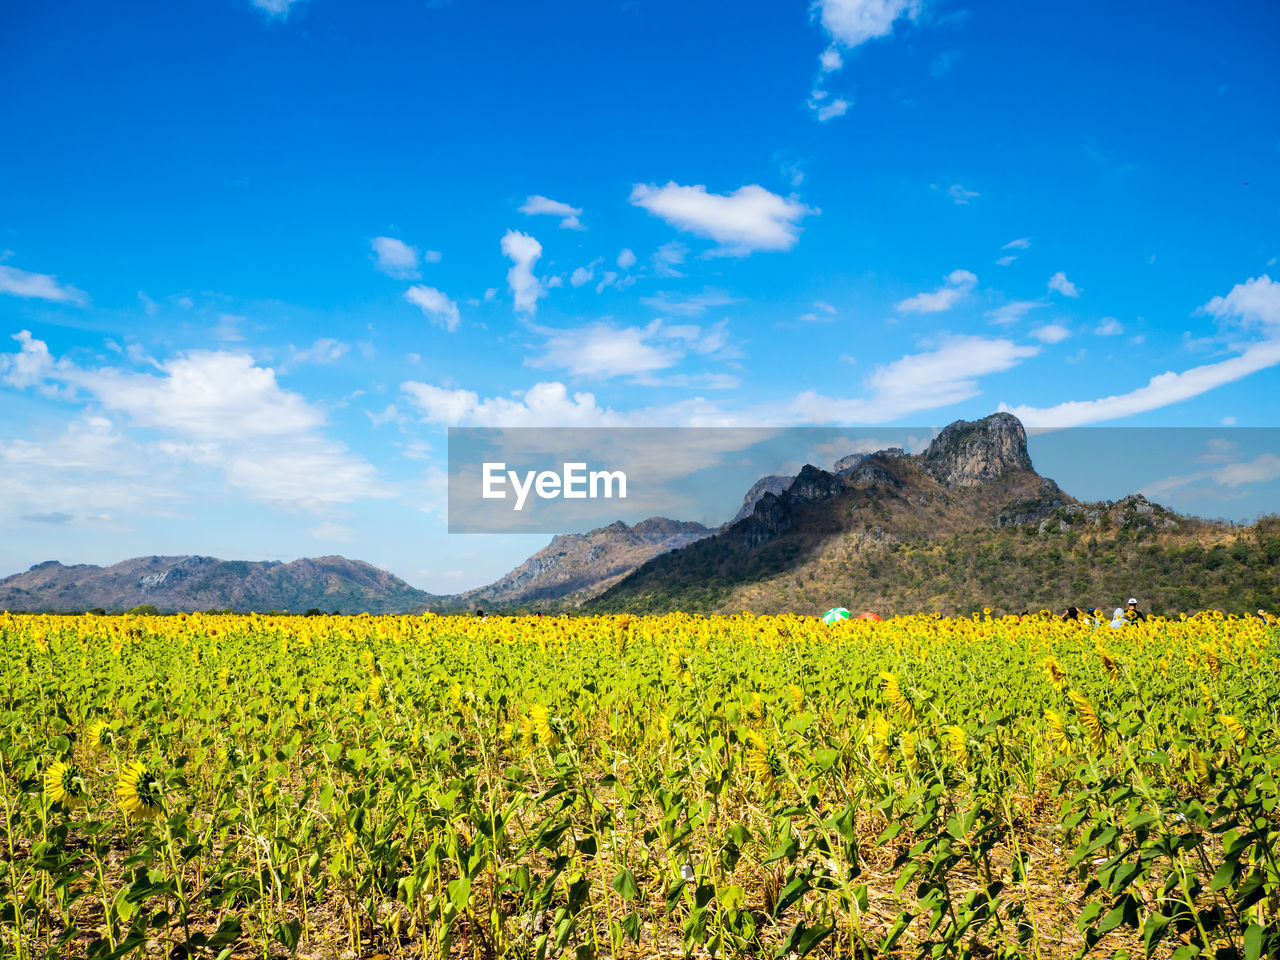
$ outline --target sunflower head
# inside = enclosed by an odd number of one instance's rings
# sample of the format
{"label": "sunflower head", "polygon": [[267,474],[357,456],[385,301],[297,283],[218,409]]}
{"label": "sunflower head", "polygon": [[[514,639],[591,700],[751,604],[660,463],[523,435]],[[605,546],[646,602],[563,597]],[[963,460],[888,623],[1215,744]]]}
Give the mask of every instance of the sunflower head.
{"label": "sunflower head", "polygon": [[61,761],[56,761],[47,768],[45,779],[45,790],[50,801],[59,804],[68,810],[82,805],[88,796],[83,778],[78,768]]}
{"label": "sunflower head", "polygon": [[109,746],[115,740],[115,732],[109,724],[104,720],[99,719],[90,724],[85,731],[84,740],[91,751],[98,751]]}
{"label": "sunflower head", "polygon": [[142,820],[151,820],[163,812],[164,798],[163,786],[156,774],[141,761],[135,761],[124,768],[117,785],[117,798],[121,807],[128,816]]}
{"label": "sunflower head", "polygon": [[745,738],[747,748],[745,759],[745,766],[755,777],[766,791],[772,790],[778,779],[786,773],[774,748],[757,731],[746,731]]}

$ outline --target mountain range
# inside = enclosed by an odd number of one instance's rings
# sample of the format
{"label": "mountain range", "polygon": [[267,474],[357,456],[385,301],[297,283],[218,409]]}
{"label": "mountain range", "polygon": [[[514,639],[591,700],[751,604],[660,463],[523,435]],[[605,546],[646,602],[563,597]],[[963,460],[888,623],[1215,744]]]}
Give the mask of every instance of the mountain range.
{"label": "mountain range", "polygon": [[1177,515],[1135,494],[1117,502],[1086,503],[1075,499],[1033,469],[1020,421],[1001,412],[975,422],[958,421],[943,429],[922,454],[910,456],[898,448],[843,457],[828,471],[809,465],[794,476],[765,476],[748,490],[734,519],[717,529],[655,516],[632,526],[619,522],[582,534],[560,535],[494,584],[443,597],[421,591],[375,566],[337,556],[281,562],[226,561],[207,557],[140,557],[106,567],[45,562],[0,581],[0,610],[124,610],[147,604],[162,611],[208,609],[391,613],[420,611],[515,610],[751,612],[812,612],[839,605],[889,612],[967,613],[987,606],[1002,610],[1116,605],[1132,593],[1154,612],[1212,607],[1236,612],[1280,606],[1280,519],[1268,518],[1248,528]]}

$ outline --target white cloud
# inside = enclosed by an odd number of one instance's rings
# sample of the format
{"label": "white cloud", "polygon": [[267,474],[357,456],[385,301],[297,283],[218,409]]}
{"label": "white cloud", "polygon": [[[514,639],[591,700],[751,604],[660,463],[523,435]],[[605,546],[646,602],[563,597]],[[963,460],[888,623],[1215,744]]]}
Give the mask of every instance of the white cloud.
{"label": "white cloud", "polygon": [[943,285],[935,291],[918,294],[895,304],[895,309],[901,313],[933,313],[948,310],[973,289],[979,279],[968,270],[957,269],[947,276]]}
{"label": "white cloud", "polygon": [[1163,497],[1174,491],[1198,482],[1206,481],[1233,489],[1246,484],[1269,482],[1280,478],[1280,457],[1270,453],[1264,453],[1247,462],[1227,463],[1223,466],[1179,476],[1172,476],[1148,485],[1139,492],[1148,497]]}
{"label": "white cloud", "polygon": [[1063,271],[1058,271],[1048,280],[1048,288],[1052,291],[1056,291],[1064,296],[1072,298],[1080,297],[1079,290],[1075,284],[1068,279]]}
{"label": "white cloud", "polygon": [[396,238],[379,236],[370,241],[375,257],[375,268],[390,276],[401,279],[413,279],[418,277],[419,254],[415,248]]}
{"label": "white cloud", "polygon": [[834,319],[837,312],[835,306],[825,301],[814,301],[813,306],[814,310],[800,315],[797,319],[804,322],[828,322]]}
{"label": "white cloud", "polygon": [[402,383],[402,390],[421,411],[426,421],[442,426],[516,427],[525,426],[621,426],[624,418],[607,408],[598,407],[594,394],[582,392],[574,393],[571,398],[564,384],[557,382],[540,382],[523,392],[517,392],[511,397],[480,398],[476,392],[463,389],[449,389],[415,381]]}
{"label": "white cloud", "polygon": [[292,6],[296,3],[302,2],[302,0],[251,0],[254,6],[271,16],[286,19]]}
{"label": "white cloud", "polygon": [[46,379],[53,371],[58,362],[54,360],[45,342],[35,339],[27,329],[11,336],[20,344],[19,352],[0,355],[0,382],[19,389],[39,386],[47,393],[58,393],[59,389],[56,384],[47,383]]}
{"label": "white cloud", "polygon": [[[298,394],[281,388],[272,369],[257,366],[249,355],[224,351],[191,351],[161,363],[157,374],[131,372],[109,367],[84,368],[63,358],[53,359],[42,342],[19,336],[24,352],[35,358],[33,367],[5,356],[0,368],[13,386],[15,369],[25,371],[18,379],[34,386],[56,384],[67,394],[86,397],[103,410],[126,418],[130,427],[159,433],[159,439],[149,441],[140,462],[190,464],[221,473],[229,485],[262,502],[315,509],[358,498],[385,495],[373,466],[323,434],[324,414]],[[42,371],[43,382],[31,383],[33,369]]]}
{"label": "white cloud", "polygon": [[603,258],[596,258],[585,266],[581,266],[575,269],[570,276],[570,284],[576,288],[584,285],[590,282],[594,279],[594,269],[603,262]]}
{"label": "white cloud", "polygon": [[413,285],[405,292],[404,299],[417,306],[435,323],[443,327],[450,332],[456,331],[460,324],[460,313],[457,304],[440,290],[424,285]]}
{"label": "white cloud", "polygon": [[301,350],[291,347],[290,361],[294,365],[311,363],[324,364],[335,362],[348,352],[349,345],[332,338],[319,338],[309,347]]}
{"label": "white cloud", "polygon": [[799,222],[804,216],[818,212],[798,201],[781,197],[755,184],[744,186],[727,195],[708,193],[704,185],[684,186],[670,182],[661,187],[651,184],[635,184],[629,202],[645,209],[679,229],[712,239],[719,244],[718,255],[744,256],[754,251],[789,250],[799,239]]}
{"label": "white cloud", "polygon": [[0,293],[8,294],[29,299],[43,299],[52,301],[79,304],[87,303],[88,297],[84,292],[72,286],[58,283],[54,275],[34,273],[11,267],[0,265]]}
{"label": "white cloud", "polygon": [[1031,244],[1030,239],[1025,237],[1013,240],[1003,245],[1002,249],[1020,249],[1024,250],[1029,248]]}
{"label": "white cloud", "polygon": [[509,229],[501,241],[502,254],[514,262],[507,275],[509,287],[512,291],[517,311],[532,314],[536,313],[537,300],[546,294],[543,285],[533,272],[534,265],[541,255],[542,248],[539,242],[530,235]]}
{"label": "white cloud", "polygon": [[972,199],[981,196],[978,192],[972,191],[965,188],[959,184],[953,184],[948,190],[948,194],[957,205],[967,205]]}
{"label": "white cloud", "polygon": [[636,263],[637,258],[633,251],[628,248],[624,248],[619,254],[616,260],[617,265],[624,270],[628,270]]}
{"label": "white cloud", "polygon": [[365,410],[366,415],[369,419],[371,424],[375,429],[386,423],[404,423],[408,419],[402,415],[395,404],[389,404],[380,412],[376,413],[370,410]]}
{"label": "white cloud", "polygon": [[545,282],[546,289],[554,289],[562,287],[564,280],[562,275],[554,275],[547,278]]}
{"label": "white cloud", "polygon": [[1197,311],[1222,320],[1236,319],[1245,328],[1260,328],[1268,335],[1280,335],[1280,282],[1271,280],[1268,275],[1264,274],[1257,278],[1251,278],[1242,284],[1236,284],[1226,296],[1216,296]]}
{"label": "white cloud", "polygon": [[839,97],[828,99],[830,93],[819,87],[815,87],[811,94],[807,103],[809,109],[815,113],[819,122],[823,122],[843,116],[847,113],[851,105],[849,101]]}
{"label": "white cloud", "polygon": [[684,244],[677,241],[671,241],[660,246],[651,257],[651,262],[655,275],[661,278],[675,278],[684,277],[683,273],[676,268],[685,261],[689,248]]}
{"label": "white cloud", "polygon": [[825,49],[820,56],[820,65],[822,72],[827,73],[840,70],[843,66],[843,59],[838,48],[833,45]]}
{"label": "white cloud", "polygon": [[1030,335],[1046,344],[1055,344],[1063,341],[1071,336],[1071,331],[1062,324],[1050,323],[1030,330]]}
{"label": "white cloud", "polygon": [[564,369],[577,378],[600,379],[627,376],[644,385],[689,385],[694,383],[723,385],[724,376],[700,374],[693,377],[655,379],[650,375],[673,366],[690,354],[725,357],[737,355],[729,343],[727,321],[722,321],[707,328],[692,324],[667,324],[660,320],[655,320],[643,327],[618,327],[605,323],[595,323],[582,327],[562,330],[541,328],[536,331],[547,337],[543,355],[526,359],[526,365],[536,368]]}
{"label": "white cloud", "polygon": [[964,401],[978,395],[977,377],[1009,370],[1040,351],[1038,347],[1017,344],[1009,340],[957,335],[946,338],[931,350],[905,355],[898,360],[878,367],[866,380],[871,394],[866,398],[846,399],[824,397],[811,392],[801,394],[789,405],[789,419],[793,422],[885,422],[913,412],[941,407]]}
{"label": "white cloud", "polygon": [[426,250],[422,256],[424,261],[430,263],[438,263],[442,261],[442,253],[434,250]]}
{"label": "white cloud", "polygon": [[989,322],[995,325],[1005,326],[1021,321],[1029,311],[1044,305],[1039,301],[1015,301],[1003,305],[986,313]]}
{"label": "white cloud", "polygon": [[562,218],[560,224],[561,228],[577,230],[584,230],[585,226],[578,219],[583,212],[582,208],[576,208],[562,202],[556,201],[541,195],[530,195],[526,200],[524,204],[518,208],[520,212],[529,215],[554,215]]}
{"label": "white cloud", "polygon": [[699,294],[680,296],[660,291],[655,296],[641,297],[641,303],[653,309],[669,315],[688,316],[700,316],[712,307],[723,306],[736,302],[735,298],[729,296],[721,291],[707,290]]}
{"label": "white cloud", "polygon": [[822,25],[838,43],[850,48],[855,47],[869,40],[890,35],[897,20],[901,18],[914,19],[920,12],[920,3],[916,0],[819,0],[816,4]]}
{"label": "white cloud", "polygon": [[1095,330],[1095,334],[1101,336],[1116,336],[1124,333],[1124,327],[1116,318],[1107,316],[1102,318]]}
{"label": "white cloud", "polygon": [[602,276],[600,281],[595,288],[598,294],[608,287],[614,284],[618,279],[618,273],[614,271],[606,271]]}
{"label": "white cloud", "polygon": [[680,359],[681,352],[661,337],[661,322],[656,321],[645,327],[613,327],[603,322],[568,330],[547,330],[548,337],[543,355],[525,360],[528,367],[565,369],[574,377],[599,379],[648,373],[672,366]]}
{"label": "white cloud", "polygon": [[[89,414],[72,421],[61,435],[41,443],[20,439],[12,441],[0,449],[0,458],[13,467],[32,465],[68,471],[101,466],[125,453],[136,456],[139,451],[116,428],[110,418]],[[131,473],[140,472],[141,467],[135,465]]]}
{"label": "white cloud", "polygon": [[0,442],[0,500],[15,513],[27,512],[25,519],[61,514],[69,518],[108,519],[104,512],[146,510],[153,513],[166,511],[185,488],[174,483],[170,463],[125,437],[110,419],[96,414],[84,414],[69,422],[61,433],[51,436]]}
{"label": "white cloud", "polygon": [[1015,262],[1017,258],[1015,255],[1006,255],[999,258],[995,261],[996,265],[1002,266],[1008,266]]}
{"label": "white cloud", "polygon": [[497,295],[497,291],[496,288],[488,288],[484,291],[483,298],[483,302],[491,302],[495,300]]}
{"label": "white cloud", "polygon": [[1129,392],[1086,401],[1069,401],[1047,408],[1001,405],[1000,409],[1014,413],[1029,427],[1068,427],[1121,418],[1156,409],[1191,398],[1264,369],[1280,364],[1280,340],[1255,343],[1238,356],[1220,362],[1199,366],[1183,372],[1166,372],[1151,378],[1147,385]]}
{"label": "white cloud", "polygon": [[[876,369],[867,380],[868,396],[856,398],[827,397],[808,390],[782,403],[774,401],[731,411],[700,398],[620,412],[598,405],[594,393],[570,393],[562,382],[540,382],[526,391],[503,397],[481,398],[476,392],[408,381],[401,388],[426,421],[441,426],[662,426],[767,427],[838,422],[883,423],[917,411],[944,407],[978,395],[977,377],[1008,370],[1039,352],[1039,347],[1019,345],[1004,339],[959,336],[944,339],[929,350],[908,355]],[[730,385],[732,378],[713,374],[658,378],[643,374],[636,378],[644,382],[712,388]],[[699,333],[705,341],[710,330]]]}

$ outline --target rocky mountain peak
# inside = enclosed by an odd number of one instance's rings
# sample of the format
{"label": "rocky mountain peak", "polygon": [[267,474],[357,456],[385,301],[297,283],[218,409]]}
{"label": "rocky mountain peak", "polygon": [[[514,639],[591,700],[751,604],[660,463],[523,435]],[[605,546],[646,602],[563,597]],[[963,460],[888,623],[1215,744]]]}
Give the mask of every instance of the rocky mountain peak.
{"label": "rocky mountain peak", "polygon": [[1026,433],[1020,421],[1012,414],[1000,412],[977,421],[956,421],[943,429],[920,458],[921,466],[937,481],[948,487],[974,487],[1012,472],[1033,470],[1027,448]]}

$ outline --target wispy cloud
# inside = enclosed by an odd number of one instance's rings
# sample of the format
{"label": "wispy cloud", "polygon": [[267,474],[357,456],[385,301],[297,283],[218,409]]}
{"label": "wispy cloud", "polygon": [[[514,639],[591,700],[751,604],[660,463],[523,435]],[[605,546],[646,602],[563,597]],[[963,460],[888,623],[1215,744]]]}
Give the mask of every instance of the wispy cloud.
{"label": "wispy cloud", "polygon": [[1218,387],[1280,364],[1280,285],[1264,275],[1233,287],[1227,295],[1213,298],[1198,310],[1240,330],[1261,332],[1265,338],[1241,346],[1239,355],[1221,361],[1202,365],[1180,372],[1169,371],[1152,377],[1146,385],[1128,392],[1090,400],[1070,401],[1046,408],[1001,405],[1001,409],[1009,409],[1029,426],[1046,427],[1067,427],[1117,419],[1157,409],[1192,398]]}
{"label": "wispy cloud", "polygon": [[[257,365],[250,355],[226,351],[190,351],[161,362],[157,373],[139,373],[112,367],[87,367],[52,355],[45,344],[24,331],[15,337],[22,346],[19,355],[0,354],[0,380],[16,387],[56,387],[66,400],[86,400],[137,429],[153,431],[160,436],[132,459],[154,464],[154,475],[163,473],[160,463],[188,464],[220,472],[228,485],[263,503],[320,511],[335,503],[387,494],[372,465],[324,434],[325,414],[299,394],[280,387],[273,369]],[[95,449],[126,444],[107,419],[100,417],[80,437],[94,440]],[[19,458],[31,464],[39,448],[16,451]],[[101,457],[100,469],[113,469],[120,456]]]}
{"label": "wispy cloud", "polygon": [[1015,301],[1003,305],[987,312],[986,316],[991,324],[1001,326],[1010,325],[1024,319],[1028,312],[1044,305],[1041,301]]}
{"label": "wispy cloud", "polygon": [[677,241],[672,241],[663,244],[652,254],[650,261],[655,275],[665,279],[681,277],[685,275],[677,268],[684,263],[688,253],[688,247],[684,244]]}
{"label": "wispy cloud", "polygon": [[519,212],[529,215],[553,215],[561,218],[560,227],[565,229],[580,230],[586,229],[579,219],[584,210],[540,195],[530,195],[519,208]]}
{"label": "wispy cloud", "polygon": [[1034,328],[1029,332],[1032,337],[1046,344],[1054,344],[1059,343],[1071,337],[1071,332],[1066,326],[1056,323],[1051,323]]}
{"label": "wispy cloud", "polygon": [[31,299],[42,299],[57,302],[83,304],[88,302],[88,296],[82,291],[68,284],[60,284],[55,275],[34,273],[0,264],[0,293]]}
{"label": "wispy cloud", "polygon": [[294,4],[302,2],[302,0],[251,0],[253,6],[274,18],[286,19]]}
{"label": "wispy cloud", "polygon": [[419,275],[419,253],[415,248],[398,239],[379,235],[370,241],[376,269],[390,276],[401,279],[416,279]]}
{"label": "wispy cloud", "polygon": [[414,285],[408,289],[403,298],[416,306],[435,323],[450,332],[456,331],[460,324],[460,312],[456,303],[438,289],[423,285]]}
{"label": "wispy cloud", "polygon": [[973,289],[979,278],[969,270],[958,269],[948,274],[943,285],[933,292],[924,292],[898,302],[894,308],[900,313],[934,313],[948,310]]}
{"label": "wispy cloud", "polygon": [[729,346],[727,324],[723,321],[707,328],[691,324],[668,324],[661,320],[656,320],[643,327],[621,327],[601,322],[570,329],[535,328],[547,338],[541,355],[526,359],[526,365],[535,368],[565,369],[574,377],[602,380],[620,376],[634,377],[640,383],[657,383],[644,376],[675,366],[690,353],[705,356],[725,353]]}
{"label": "wispy cloud", "polygon": [[702,315],[711,307],[723,306],[735,303],[736,299],[721,291],[707,290],[699,294],[686,295],[682,296],[661,291],[652,296],[641,298],[641,303],[664,314],[693,317]]}
{"label": "wispy cloud", "polygon": [[814,6],[822,25],[837,43],[847,48],[854,48],[870,40],[891,35],[895,22],[901,19],[911,20],[917,17],[921,8],[918,0],[819,0]]}
{"label": "wispy cloud", "polygon": [[710,193],[704,185],[682,186],[672,181],[661,187],[651,184],[635,184],[629,202],[645,209],[678,229],[711,239],[720,244],[715,253],[728,256],[745,256],[756,251],[781,251],[791,249],[799,239],[799,223],[804,217],[819,212],[796,200],[782,197],[754,184],[741,187],[729,194]]}
{"label": "wispy cloud", "polygon": [[1047,285],[1049,290],[1057,292],[1064,296],[1071,298],[1079,298],[1080,292],[1075,284],[1069,280],[1063,271],[1058,271],[1050,277]]}

